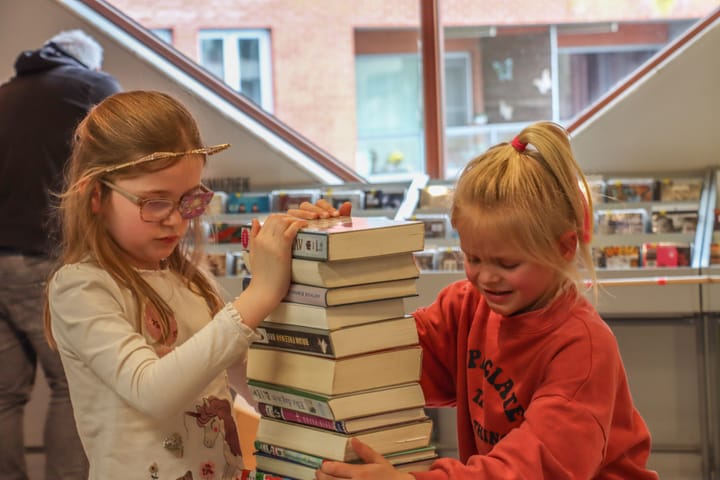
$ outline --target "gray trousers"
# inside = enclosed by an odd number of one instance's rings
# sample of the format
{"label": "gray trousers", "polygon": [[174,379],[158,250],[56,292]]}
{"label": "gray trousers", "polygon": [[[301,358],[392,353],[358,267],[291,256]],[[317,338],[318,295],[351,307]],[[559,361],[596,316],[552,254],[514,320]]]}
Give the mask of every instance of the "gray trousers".
{"label": "gray trousers", "polygon": [[46,458],[46,480],[86,480],[88,475],[87,461],[77,434],[67,383],[58,353],[49,347],[44,337],[43,327],[44,287],[51,264],[46,258],[39,256],[27,256],[0,251],[0,480],[27,480],[27,468],[25,459],[23,421],[24,410],[33,388],[37,364],[41,366],[51,391],[47,415],[44,427],[44,442]]}

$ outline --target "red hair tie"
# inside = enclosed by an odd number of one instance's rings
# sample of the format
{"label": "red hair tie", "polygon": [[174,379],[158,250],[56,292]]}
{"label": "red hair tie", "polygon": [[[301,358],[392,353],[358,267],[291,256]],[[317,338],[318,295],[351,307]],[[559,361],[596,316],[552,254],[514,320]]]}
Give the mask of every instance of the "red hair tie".
{"label": "red hair tie", "polygon": [[516,136],[512,139],[511,144],[514,149],[520,153],[524,152],[526,148],[527,144],[528,143],[524,143],[519,140],[518,136]]}

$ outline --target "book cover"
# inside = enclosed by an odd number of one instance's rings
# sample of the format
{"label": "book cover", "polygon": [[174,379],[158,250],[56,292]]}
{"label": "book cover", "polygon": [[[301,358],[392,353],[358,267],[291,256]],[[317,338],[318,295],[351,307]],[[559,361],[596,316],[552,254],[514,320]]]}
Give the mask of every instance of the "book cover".
{"label": "book cover", "polygon": [[430,444],[430,436],[432,428],[432,421],[428,419],[416,422],[390,426],[366,431],[351,435],[339,433],[307,426],[261,417],[256,439],[261,442],[306,453],[331,460],[347,462],[357,460],[357,456],[350,446],[350,439],[354,437],[367,444],[381,455],[385,455],[415,448],[425,447]]}
{"label": "book cover", "polygon": [[225,205],[225,209],[226,213],[233,214],[258,213],[267,213],[271,211],[270,200],[270,194],[266,192],[264,193],[245,193],[238,192],[234,193],[228,194]]}
{"label": "book cover", "polygon": [[695,233],[698,220],[698,205],[679,204],[681,205],[656,205],[651,208],[651,228],[653,233]]}
{"label": "book cover", "polygon": [[616,269],[638,268],[641,264],[640,246],[636,245],[615,245],[613,246],[607,246],[600,248],[594,250],[596,266],[601,268]]}
{"label": "book cover", "polygon": [[[404,279],[340,287],[330,288],[291,283],[288,292],[282,301],[325,307],[373,301],[394,298],[417,296],[416,278]],[[251,276],[244,276],[242,282],[243,289],[247,288],[251,280]]]}
{"label": "book cover", "polygon": [[261,336],[254,344],[277,348],[334,358],[339,358],[402,346],[415,345],[419,342],[414,318],[410,316],[403,317],[333,330],[320,329],[286,324],[275,324],[268,322],[263,322],[255,331]]}
{"label": "book cover", "polygon": [[329,188],[321,193],[321,198],[326,200],[335,208],[339,208],[343,203],[347,202],[351,203],[353,209],[362,209],[364,204],[364,193],[362,190],[352,189],[341,189]]}
{"label": "book cover", "polygon": [[[293,258],[291,268],[291,282],[300,284],[330,288],[373,283],[385,281],[415,278],[419,277],[419,271],[414,261],[412,251],[382,256],[327,262],[323,261]],[[249,265],[249,252],[244,250],[243,255],[245,265]]]}
{"label": "book cover", "polygon": [[656,196],[656,181],[651,178],[610,178],[606,180],[605,193],[608,202],[651,202],[655,200]]}
{"label": "book cover", "polygon": [[422,420],[427,418],[423,407],[396,411],[365,417],[335,421],[290,409],[260,402],[257,409],[261,415],[266,417],[342,433],[350,434],[386,426]]}
{"label": "book cover", "polygon": [[664,202],[689,201],[699,201],[702,191],[704,182],[702,177],[682,177],[680,178],[664,178],[660,180],[660,191],[659,200]]}
{"label": "book cover", "polygon": [[326,307],[289,302],[281,302],[264,321],[276,324],[289,324],[331,330],[404,316],[405,308],[403,297],[396,298]]}
{"label": "book cover", "polygon": [[373,209],[395,209],[399,208],[405,198],[406,193],[404,188],[384,188],[382,189],[372,189],[364,191],[364,209],[370,210]]}
{"label": "book cover", "polygon": [[648,229],[648,212],[644,209],[611,209],[607,210],[597,210],[597,233],[611,235],[637,234],[646,233]]}
{"label": "book cover", "polygon": [[271,204],[272,211],[279,212],[285,212],[290,209],[298,209],[303,202],[314,203],[319,199],[320,193],[319,189],[302,189],[298,190],[274,190],[270,192]]}
{"label": "book cover", "polygon": [[691,262],[691,244],[687,243],[661,242],[653,243],[648,242],[642,245],[642,265],[646,267],[680,267],[689,266]]}
{"label": "book cover", "polygon": [[253,397],[257,402],[291,409],[334,421],[338,421],[360,417],[370,416],[392,411],[414,408],[423,406],[425,402],[423,393],[419,383],[415,382],[384,387],[346,394],[332,395],[324,395],[305,390],[249,379],[248,384]]}
{"label": "book cover", "polygon": [[410,346],[336,359],[298,353],[276,349],[264,348],[252,343],[248,355],[247,378],[259,381],[278,384],[328,395],[335,395],[400,384],[419,381],[422,352],[420,346]]}

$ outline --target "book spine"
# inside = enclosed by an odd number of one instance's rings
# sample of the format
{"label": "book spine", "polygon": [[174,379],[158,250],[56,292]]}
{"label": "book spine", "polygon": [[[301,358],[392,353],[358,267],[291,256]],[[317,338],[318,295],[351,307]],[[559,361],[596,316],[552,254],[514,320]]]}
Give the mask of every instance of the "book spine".
{"label": "book spine", "polygon": [[323,333],[305,332],[275,327],[263,324],[256,329],[261,337],[256,343],[278,348],[294,351],[315,354],[328,357],[333,357],[335,353],[331,337],[329,333]]}
{"label": "book spine", "polygon": [[327,294],[328,288],[310,286],[301,284],[296,284],[292,283],[290,286],[287,294],[283,300],[287,302],[292,302],[323,307],[327,307]]}
{"label": "book spine", "polygon": [[340,421],[334,421],[306,413],[267,404],[260,402],[258,406],[260,414],[267,417],[305,425],[346,434],[351,432],[348,432],[344,422]]}
{"label": "book spine", "polygon": [[300,395],[273,389],[258,385],[249,384],[253,396],[257,402],[283,407],[332,420],[334,417],[329,405],[325,401]]}
{"label": "book spine", "polygon": [[280,447],[256,440],[254,443],[255,447],[259,452],[278,458],[296,463],[313,468],[320,468],[323,462],[323,458],[289,449]]}
{"label": "book spine", "polygon": [[[282,301],[310,305],[323,307],[327,307],[327,295],[328,289],[323,287],[318,287],[301,284],[291,283],[288,292]],[[242,290],[245,290],[249,285],[251,281],[251,275],[246,275],[242,277]]]}
{"label": "book spine", "polygon": [[298,232],[293,244],[292,256],[296,258],[301,258],[317,260],[328,260],[328,235],[306,232]]}

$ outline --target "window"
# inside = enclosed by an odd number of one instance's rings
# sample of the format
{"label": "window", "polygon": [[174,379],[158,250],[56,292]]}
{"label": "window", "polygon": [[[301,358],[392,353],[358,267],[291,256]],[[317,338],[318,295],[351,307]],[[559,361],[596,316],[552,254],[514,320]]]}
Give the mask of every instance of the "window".
{"label": "window", "polygon": [[199,51],[199,63],[214,75],[223,80],[231,87],[245,96],[266,111],[273,112],[270,46],[270,38],[268,30],[202,30],[199,35],[200,40]]}
{"label": "window", "polygon": [[152,33],[163,41],[171,45],[172,45],[173,41],[173,34],[171,28],[156,28],[151,30]]}

